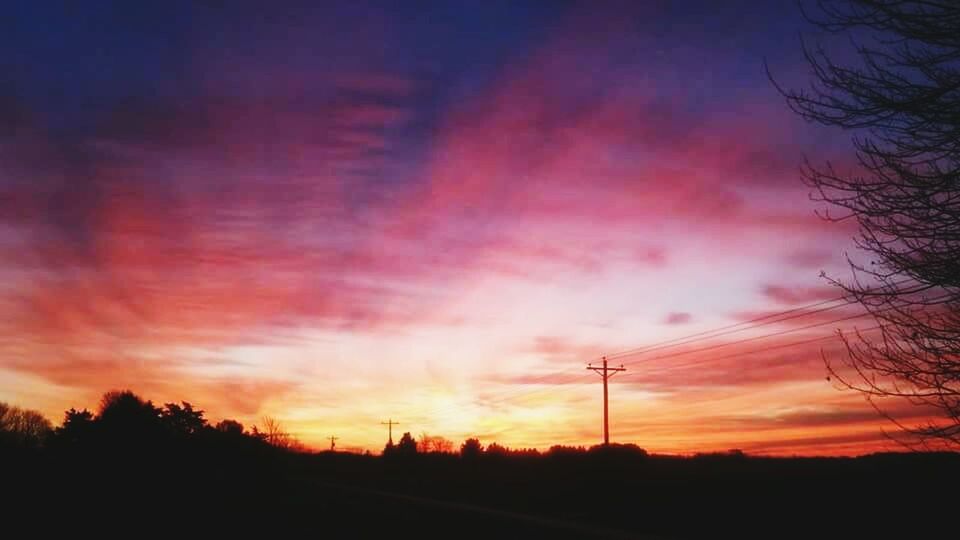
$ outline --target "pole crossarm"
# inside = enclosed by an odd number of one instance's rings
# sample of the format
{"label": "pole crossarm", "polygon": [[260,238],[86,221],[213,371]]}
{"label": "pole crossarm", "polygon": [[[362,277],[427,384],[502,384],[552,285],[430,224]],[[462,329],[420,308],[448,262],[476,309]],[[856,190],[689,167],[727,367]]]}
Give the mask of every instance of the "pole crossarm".
{"label": "pole crossarm", "polygon": [[391,417],[387,422],[380,422],[381,425],[388,425],[388,441],[389,445],[393,446],[392,435],[392,427],[399,424],[399,422],[394,422]]}
{"label": "pole crossarm", "polygon": [[602,366],[596,366],[589,364],[586,369],[593,371],[602,377],[603,385],[603,408],[604,430],[604,445],[609,445],[609,418],[608,395],[608,380],[616,374],[627,370],[622,364],[618,367],[608,367],[607,356],[602,357]]}

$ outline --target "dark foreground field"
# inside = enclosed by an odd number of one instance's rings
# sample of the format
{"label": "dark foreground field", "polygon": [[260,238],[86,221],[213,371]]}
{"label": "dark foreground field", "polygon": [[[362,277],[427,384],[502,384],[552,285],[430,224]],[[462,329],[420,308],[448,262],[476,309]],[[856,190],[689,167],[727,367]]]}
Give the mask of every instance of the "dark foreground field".
{"label": "dark foreground field", "polygon": [[337,538],[378,536],[472,538],[887,538],[957,537],[955,489],[960,479],[960,454],[883,454],[850,459],[804,458],[778,459],[731,456],[675,457],[589,453],[536,456],[497,456],[415,455],[384,458],[346,454],[291,454],[259,446],[236,450],[207,445],[201,448],[127,449],[119,451],[22,452],[5,456],[4,490],[7,514],[34,524],[36,531],[45,527],[68,528],[80,533],[143,534],[161,531],[193,536],[201,533],[287,535]]}

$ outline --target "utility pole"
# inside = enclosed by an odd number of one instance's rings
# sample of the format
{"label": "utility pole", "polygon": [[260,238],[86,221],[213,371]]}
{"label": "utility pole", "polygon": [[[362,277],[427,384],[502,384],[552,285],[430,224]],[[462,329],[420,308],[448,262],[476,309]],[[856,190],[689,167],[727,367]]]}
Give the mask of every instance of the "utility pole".
{"label": "utility pole", "polygon": [[602,367],[598,366],[588,365],[586,369],[591,370],[601,375],[603,382],[603,416],[604,438],[604,446],[609,445],[609,426],[608,403],[608,380],[618,372],[626,371],[623,366],[611,368],[608,364],[606,356],[602,357]]}
{"label": "utility pole", "polygon": [[330,440],[330,452],[334,451],[335,447],[335,441],[339,439],[338,437],[332,436],[327,438]]}
{"label": "utility pole", "polygon": [[389,418],[388,422],[381,422],[381,425],[388,425],[388,433],[389,437],[388,439],[389,443],[387,443],[391,446],[393,445],[392,436],[392,427],[395,425],[399,425],[399,422],[395,422],[390,419]]}

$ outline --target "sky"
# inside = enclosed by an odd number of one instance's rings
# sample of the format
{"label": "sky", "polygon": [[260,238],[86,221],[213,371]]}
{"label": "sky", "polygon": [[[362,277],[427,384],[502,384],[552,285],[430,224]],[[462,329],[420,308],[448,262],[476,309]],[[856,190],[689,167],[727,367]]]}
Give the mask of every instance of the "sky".
{"label": "sky", "polygon": [[[232,417],[251,427],[269,415],[313,448],[336,435],[340,449],[380,451],[386,440],[385,420],[399,420],[398,430],[521,447],[596,444],[601,438],[601,379],[584,367],[604,355],[655,344],[839,296],[824,276],[848,279],[846,254],[856,259],[851,223],[821,220],[799,173],[802,160],[851,167],[849,134],[819,128],[793,116],[766,76],[764,61],[782,84],[796,88],[810,81],[799,36],[816,38],[792,0],[769,2],[283,2],[11,2],[0,28],[0,400],[41,411],[57,424],[68,407],[95,407],[103,391],[128,388],[157,403],[188,400],[214,420]],[[611,438],[657,452],[686,453],[737,448],[757,454],[857,454],[891,448],[887,424],[862,397],[827,380],[823,357],[842,357],[835,329],[872,326],[850,305],[675,348],[617,358],[628,370],[610,380]],[[892,411],[909,422],[921,413],[902,406]],[[741,343],[736,340],[790,330],[783,334]]]}

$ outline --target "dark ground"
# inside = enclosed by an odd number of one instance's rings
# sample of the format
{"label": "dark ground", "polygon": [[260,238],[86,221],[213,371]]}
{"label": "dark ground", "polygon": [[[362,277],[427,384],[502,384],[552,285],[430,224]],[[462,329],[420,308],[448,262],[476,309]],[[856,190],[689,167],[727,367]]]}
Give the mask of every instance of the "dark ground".
{"label": "dark ground", "polygon": [[452,455],[420,455],[386,458],[330,453],[295,455],[256,446],[240,451],[214,448],[149,450],[129,448],[114,451],[18,452],[3,456],[4,513],[38,531],[65,528],[78,533],[137,535],[161,531],[192,535],[212,532],[218,537],[234,533],[366,538],[378,536],[472,538],[957,538],[955,490],[960,478],[960,454],[886,454],[852,458],[758,458],[733,455],[688,458],[628,455],[479,456],[470,460]]}

